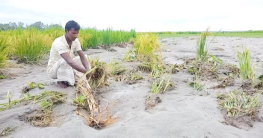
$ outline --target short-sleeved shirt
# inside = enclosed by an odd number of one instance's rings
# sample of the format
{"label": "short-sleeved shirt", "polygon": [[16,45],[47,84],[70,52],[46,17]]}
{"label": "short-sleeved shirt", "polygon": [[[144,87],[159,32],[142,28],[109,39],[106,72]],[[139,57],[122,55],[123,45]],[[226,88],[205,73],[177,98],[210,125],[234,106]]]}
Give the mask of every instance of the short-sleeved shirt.
{"label": "short-sleeved shirt", "polygon": [[51,50],[50,51],[50,55],[47,68],[48,73],[49,71],[58,60],[62,59],[61,55],[60,54],[68,52],[71,58],[74,58],[77,51],[83,50],[81,49],[81,45],[80,42],[77,37],[72,43],[71,48],[69,46],[66,40],[65,35],[62,36],[57,38],[56,38],[52,44]]}

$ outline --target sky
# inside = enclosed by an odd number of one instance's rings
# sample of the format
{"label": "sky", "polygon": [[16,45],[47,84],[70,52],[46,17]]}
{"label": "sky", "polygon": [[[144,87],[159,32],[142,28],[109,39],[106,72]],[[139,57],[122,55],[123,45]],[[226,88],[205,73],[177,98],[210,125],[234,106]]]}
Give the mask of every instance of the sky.
{"label": "sky", "polygon": [[65,27],[66,22],[70,20],[74,20],[78,22],[81,27],[95,27],[98,29],[105,29],[110,28],[114,30],[129,30],[134,29],[138,32],[151,32],[174,31],[203,31],[208,27],[210,27],[210,31],[235,31],[258,30],[263,30],[263,20],[262,16],[263,10],[263,0],[0,0],[0,23],[18,22],[22,22],[26,24],[31,24],[40,21],[46,24],[60,24]]}

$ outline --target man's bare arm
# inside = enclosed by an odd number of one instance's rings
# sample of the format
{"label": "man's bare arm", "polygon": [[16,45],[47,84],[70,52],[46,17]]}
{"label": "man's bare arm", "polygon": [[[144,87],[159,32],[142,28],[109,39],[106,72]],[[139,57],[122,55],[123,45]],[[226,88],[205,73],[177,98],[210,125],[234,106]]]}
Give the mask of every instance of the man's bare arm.
{"label": "man's bare arm", "polygon": [[81,66],[80,66],[72,60],[72,59],[68,53],[64,53],[60,54],[65,61],[73,68],[80,72],[85,73],[89,70],[85,68]]}
{"label": "man's bare arm", "polygon": [[91,69],[90,65],[86,57],[83,52],[84,51],[79,50],[81,51],[77,51],[77,52],[80,57],[82,63],[85,68],[89,70],[90,69]]}

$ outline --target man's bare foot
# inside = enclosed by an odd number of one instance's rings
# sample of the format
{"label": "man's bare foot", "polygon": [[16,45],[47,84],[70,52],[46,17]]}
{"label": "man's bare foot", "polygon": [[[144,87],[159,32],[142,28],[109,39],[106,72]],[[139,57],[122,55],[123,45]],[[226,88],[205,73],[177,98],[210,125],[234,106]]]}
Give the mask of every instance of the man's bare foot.
{"label": "man's bare foot", "polygon": [[57,85],[62,88],[67,88],[69,86],[68,83],[68,82],[63,81],[59,81],[58,80]]}

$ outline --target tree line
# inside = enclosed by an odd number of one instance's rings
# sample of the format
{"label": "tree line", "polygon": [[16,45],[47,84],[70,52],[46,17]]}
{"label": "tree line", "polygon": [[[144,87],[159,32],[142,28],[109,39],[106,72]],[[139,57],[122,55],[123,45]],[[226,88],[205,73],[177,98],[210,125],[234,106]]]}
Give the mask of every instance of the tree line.
{"label": "tree line", "polygon": [[39,21],[34,23],[33,23],[29,25],[26,25],[22,22],[17,22],[19,23],[13,22],[6,23],[4,24],[5,23],[0,23],[0,29],[1,31],[10,30],[19,29],[17,28],[24,29],[33,27],[40,30],[41,30],[49,28],[64,28],[61,25],[57,24],[50,24],[50,25],[42,23],[43,22]]}

